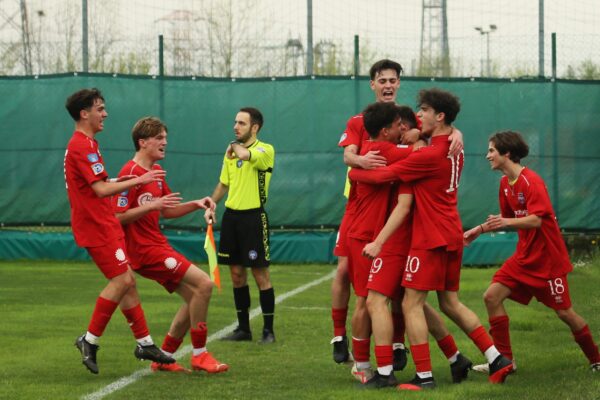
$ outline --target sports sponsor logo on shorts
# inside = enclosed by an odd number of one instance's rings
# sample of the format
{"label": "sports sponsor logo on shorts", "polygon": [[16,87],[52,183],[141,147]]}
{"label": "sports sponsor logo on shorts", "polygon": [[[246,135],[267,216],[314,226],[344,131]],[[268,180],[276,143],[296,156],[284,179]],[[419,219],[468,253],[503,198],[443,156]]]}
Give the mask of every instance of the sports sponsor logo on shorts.
{"label": "sports sponsor logo on shorts", "polygon": [[95,153],[89,153],[91,154],[87,154],[87,158],[89,162],[95,163],[98,162],[99,158],[97,154]]}
{"label": "sports sponsor logo on shorts", "polygon": [[236,163],[236,166],[239,168],[241,168],[243,164],[243,160],[239,159],[238,160]]}
{"label": "sports sponsor logo on shorts", "polygon": [[95,175],[97,175],[103,172],[104,171],[104,167],[102,163],[96,163],[91,165],[91,168]]}
{"label": "sports sponsor logo on shorts", "polygon": [[154,199],[151,193],[150,192],[146,192],[139,195],[137,201],[140,206],[142,206],[147,203],[151,202]]}
{"label": "sports sponsor logo on shorts", "polygon": [[118,197],[118,201],[117,203],[118,207],[126,207],[128,204],[128,198],[126,197],[120,196]]}
{"label": "sports sponsor logo on shorts", "polygon": [[164,264],[167,269],[172,270],[173,270],[180,265],[174,257],[169,257],[164,260]]}
{"label": "sports sponsor logo on shorts", "polygon": [[118,248],[115,252],[115,256],[118,261],[121,262],[125,261],[126,260],[126,256],[124,251],[122,248]]}
{"label": "sports sponsor logo on shorts", "polygon": [[257,252],[254,250],[250,250],[248,254],[248,257],[252,260],[256,260],[258,256]]}

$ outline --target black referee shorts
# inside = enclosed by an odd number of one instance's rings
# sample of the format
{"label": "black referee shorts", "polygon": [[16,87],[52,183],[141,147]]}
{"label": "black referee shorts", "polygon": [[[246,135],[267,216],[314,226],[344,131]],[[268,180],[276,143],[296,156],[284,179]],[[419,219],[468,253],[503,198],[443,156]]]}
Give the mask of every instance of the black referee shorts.
{"label": "black referee shorts", "polygon": [[253,268],[260,267],[268,267],[270,263],[270,243],[269,238],[270,234],[267,213],[261,208],[246,210],[234,210],[226,208],[222,218],[219,247],[218,256],[218,263],[222,265],[240,265]]}

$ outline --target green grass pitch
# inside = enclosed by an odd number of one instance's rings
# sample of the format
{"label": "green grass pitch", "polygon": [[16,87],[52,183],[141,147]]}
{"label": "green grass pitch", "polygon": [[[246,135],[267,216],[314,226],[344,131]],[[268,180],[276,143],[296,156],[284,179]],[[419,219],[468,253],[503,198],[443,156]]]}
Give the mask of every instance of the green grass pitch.
{"label": "green grass pitch", "polygon": [[[149,368],[148,362],[138,362],[133,356],[135,342],[120,311],[115,314],[102,339],[98,357],[100,375],[92,375],[81,365],[80,356],[73,344],[75,338],[85,330],[97,295],[104,284],[104,279],[92,263],[71,263],[28,261],[12,262],[0,261],[0,399],[258,399],[395,399],[400,398],[455,399],[600,399],[600,374],[590,372],[585,358],[573,340],[567,327],[551,311],[534,301],[528,308],[508,302],[514,351],[519,370],[509,377],[505,385],[489,385],[485,375],[472,372],[467,381],[459,385],[452,385],[447,362],[435,344],[431,342],[433,369],[439,388],[427,393],[399,393],[395,390],[365,391],[357,389],[348,367],[334,364],[331,357],[330,278],[277,304],[275,324],[277,342],[270,346],[260,346],[256,342],[235,343],[212,341],[207,346],[218,359],[230,364],[230,372],[216,375],[197,373],[186,375],[162,373],[145,374],[138,371]],[[596,340],[600,339],[600,259],[578,266],[569,277],[575,310],[587,320]],[[154,282],[139,278],[138,285],[153,338],[160,345],[180,301],[177,295],[170,296]],[[332,265],[274,265],[271,272],[277,297],[332,273]],[[463,269],[461,299],[476,312],[487,327],[487,319],[481,297],[495,269]],[[231,285],[226,268],[222,268],[223,290],[213,294],[209,314],[209,335],[235,322]],[[484,360],[470,340],[453,325],[448,323],[461,351],[478,364]],[[396,374],[400,381],[408,381],[415,373],[411,359],[406,370]],[[260,336],[263,318],[259,315],[251,321],[255,340]],[[258,292],[251,281],[252,307],[258,307]],[[114,392],[112,388],[124,377],[132,383]],[[188,353],[179,362],[189,366]],[[430,294],[429,301],[436,306],[435,297]],[[190,344],[188,335],[183,345]]]}

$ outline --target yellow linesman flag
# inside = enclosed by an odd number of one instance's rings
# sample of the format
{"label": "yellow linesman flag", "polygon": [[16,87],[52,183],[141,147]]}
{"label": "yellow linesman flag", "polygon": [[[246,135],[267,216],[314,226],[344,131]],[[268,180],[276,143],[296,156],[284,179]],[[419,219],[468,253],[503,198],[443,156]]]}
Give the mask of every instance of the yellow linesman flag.
{"label": "yellow linesman flag", "polygon": [[205,242],[204,247],[206,253],[208,257],[208,261],[210,273],[210,277],[220,291],[221,287],[220,275],[217,260],[216,248],[214,238],[213,232],[213,228],[212,224],[209,224],[207,229]]}

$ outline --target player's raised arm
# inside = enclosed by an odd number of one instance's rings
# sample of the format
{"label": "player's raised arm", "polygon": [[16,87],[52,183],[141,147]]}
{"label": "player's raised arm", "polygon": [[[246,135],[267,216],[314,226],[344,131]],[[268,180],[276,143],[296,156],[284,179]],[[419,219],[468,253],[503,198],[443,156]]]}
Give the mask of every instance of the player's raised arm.
{"label": "player's raised arm", "polygon": [[141,176],[123,181],[112,182],[112,181],[99,180],[91,184],[92,188],[98,197],[103,198],[117,194],[137,185],[143,185],[155,181],[160,181],[166,175],[166,171],[162,170],[152,170]]}

